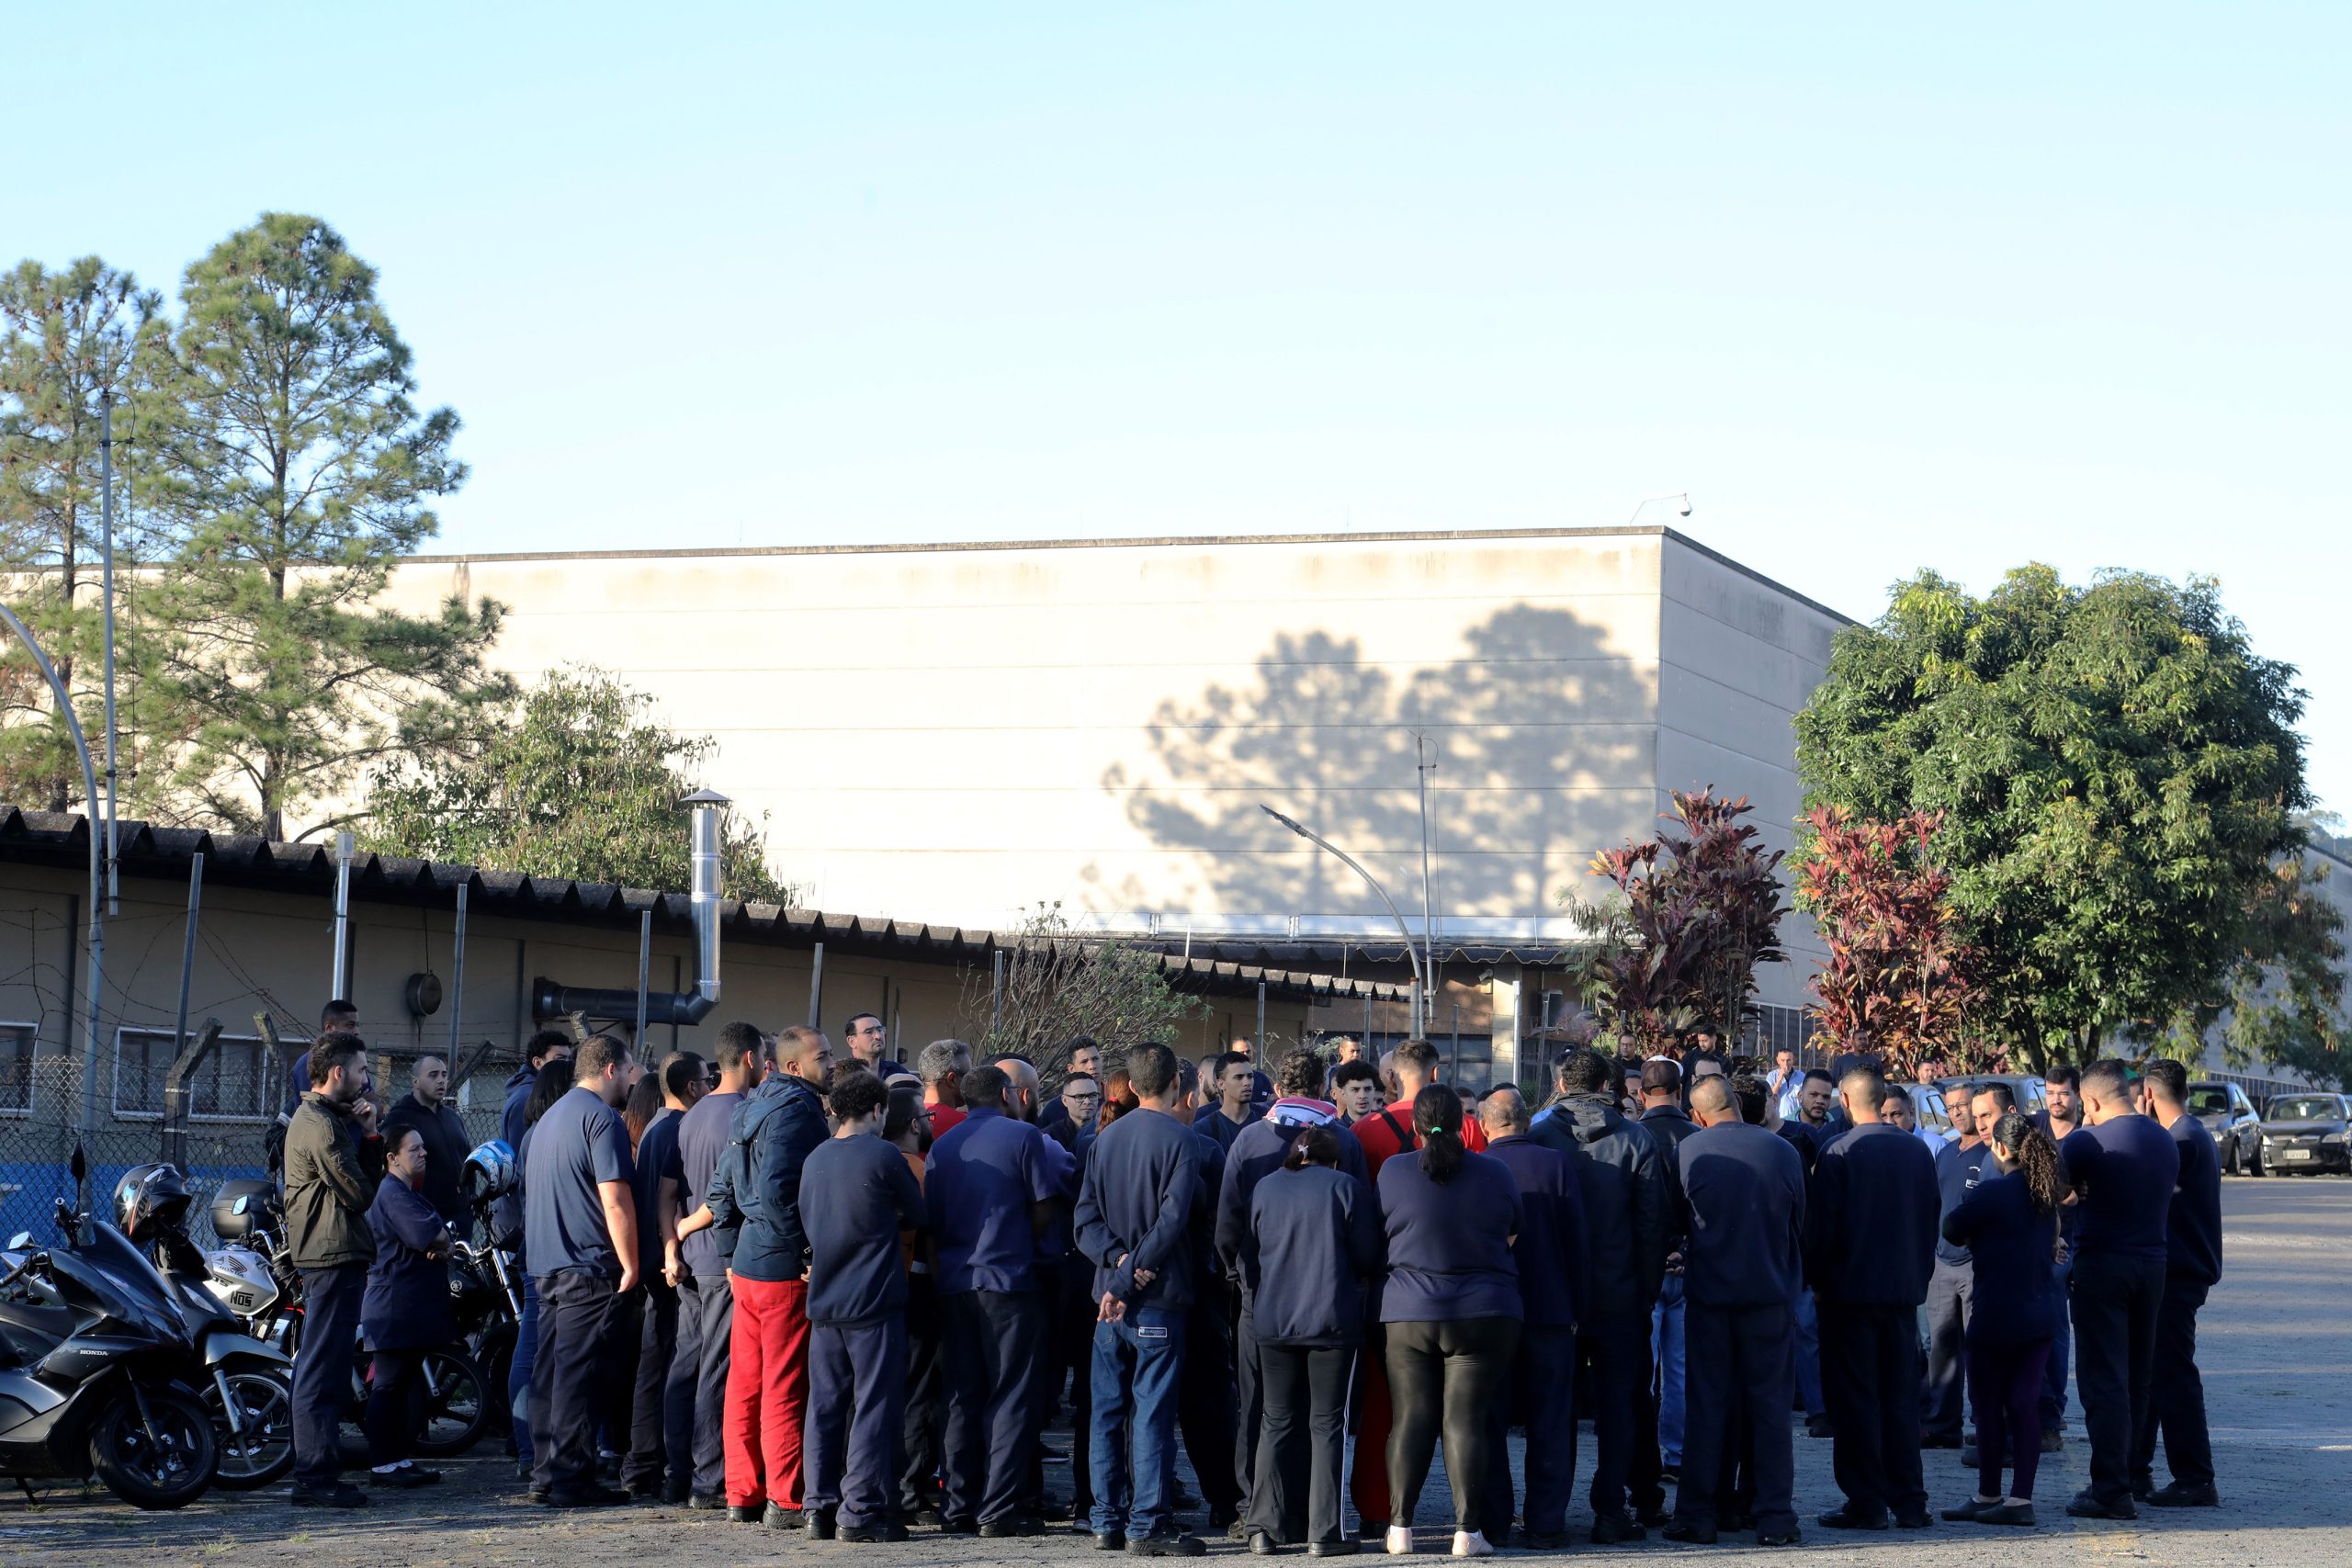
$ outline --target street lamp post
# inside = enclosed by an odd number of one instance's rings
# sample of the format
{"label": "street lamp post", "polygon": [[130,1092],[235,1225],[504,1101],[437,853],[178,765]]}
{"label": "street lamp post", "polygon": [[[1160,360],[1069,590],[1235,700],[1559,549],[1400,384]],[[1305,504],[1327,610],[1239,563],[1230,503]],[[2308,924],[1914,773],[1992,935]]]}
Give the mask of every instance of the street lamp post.
{"label": "street lamp post", "polygon": [[1381,899],[1398,927],[1414,976],[1414,995],[1412,1008],[1412,1032],[1416,1037],[1422,1036],[1427,989],[1421,959],[1408,925],[1395,903],[1379,883],[1353,858],[1295,819],[1261,802],[1261,809],[1292,831],[1332,855],[1356,873]]}

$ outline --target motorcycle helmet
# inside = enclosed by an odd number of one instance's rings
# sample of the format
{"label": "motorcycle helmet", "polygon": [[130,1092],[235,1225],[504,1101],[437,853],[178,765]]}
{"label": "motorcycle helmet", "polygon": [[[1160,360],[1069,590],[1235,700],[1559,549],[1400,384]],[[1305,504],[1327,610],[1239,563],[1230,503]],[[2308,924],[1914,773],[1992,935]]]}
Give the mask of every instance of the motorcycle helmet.
{"label": "motorcycle helmet", "polygon": [[173,1164],[159,1163],[136,1167],[125,1174],[115,1190],[113,1200],[114,1220],[119,1229],[134,1243],[144,1243],[164,1233],[182,1230],[192,1196],[182,1172]]}
{"label": "motorcycle helmet", "polygon": [[518,1169],[513,1150],[503,1139],[493,1139],[477,1147],[466,1158],[461,1179],[463,1193],[470,1204],[481,1206],[513,1193],[517,1184]]}
{"label": "motorcycle helmet", "polygon": [[211,1203],[211,1219],[215,1235],[224,1241],[243,1240],[266,1223],[277,1206],[276,1189],[267,1180],[241,1178],[222,1182]]}

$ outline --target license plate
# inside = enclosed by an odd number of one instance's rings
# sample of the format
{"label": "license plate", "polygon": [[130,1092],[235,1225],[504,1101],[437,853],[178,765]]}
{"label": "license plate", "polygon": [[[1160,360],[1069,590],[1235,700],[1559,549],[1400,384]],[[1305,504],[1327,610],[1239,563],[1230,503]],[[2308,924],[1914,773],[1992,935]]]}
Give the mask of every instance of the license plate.
{"label": "license plate", "polygon": [[2313,1157],[2314,1151],[2307,1149],[2289,1149],[2282,1152],[2283,1157],[2289,1160],[2307,1160]]}

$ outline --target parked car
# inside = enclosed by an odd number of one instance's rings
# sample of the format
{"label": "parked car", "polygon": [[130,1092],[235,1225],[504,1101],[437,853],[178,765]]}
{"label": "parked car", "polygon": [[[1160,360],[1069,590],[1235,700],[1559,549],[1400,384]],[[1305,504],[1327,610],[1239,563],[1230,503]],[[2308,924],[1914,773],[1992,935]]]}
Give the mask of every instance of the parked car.
{"label": "parked car", "polygon": [[2248,1097],[2237,1084],[2221,1081],[2198,1081],[2188,1085],[2188,1109],[2216,1139],[2224,1174],[2235,1175],[2243,1172],[2258,1178],[2266,1174],[2261,1121]]}
{"label": "parked car", "polygon": [[1933,1143],[1947,1144],[1957,1141],[1959,1134],[1953,1127],[1943,1100],[1940,1086],[1914,1084],[1895,1086],[1910,1097],[1914,1109],[1914,1118],[1920,1134]]}
{"label": "parked car", "polygon": [[2306,1093],[2273,1097],[2266,1105],[2259,1134],[2266,1164],[2274,1171],[2315,1173],[2331,1170],[2352,1175],[2352,1099],[2335,1093]]}

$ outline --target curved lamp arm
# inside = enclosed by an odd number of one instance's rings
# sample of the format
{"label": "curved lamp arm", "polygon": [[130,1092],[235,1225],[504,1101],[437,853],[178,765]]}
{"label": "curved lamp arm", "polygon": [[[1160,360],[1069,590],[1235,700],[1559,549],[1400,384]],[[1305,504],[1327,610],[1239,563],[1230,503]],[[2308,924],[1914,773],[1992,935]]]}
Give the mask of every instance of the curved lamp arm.
{"label": "curved lamp arm", "polygon": [[[1261,802],[1261,809],[1295,833],[1333,855],[1356,873],[1380,898],[1397,924],[1420,998],[1426,999],[1429,992],[1420,957],[1408,926],[1396,905],[1378,882],[1353,858],[1295,819]],[[1415,1032],[1420,1032],[1421,1019],[1415,1019]]]}

